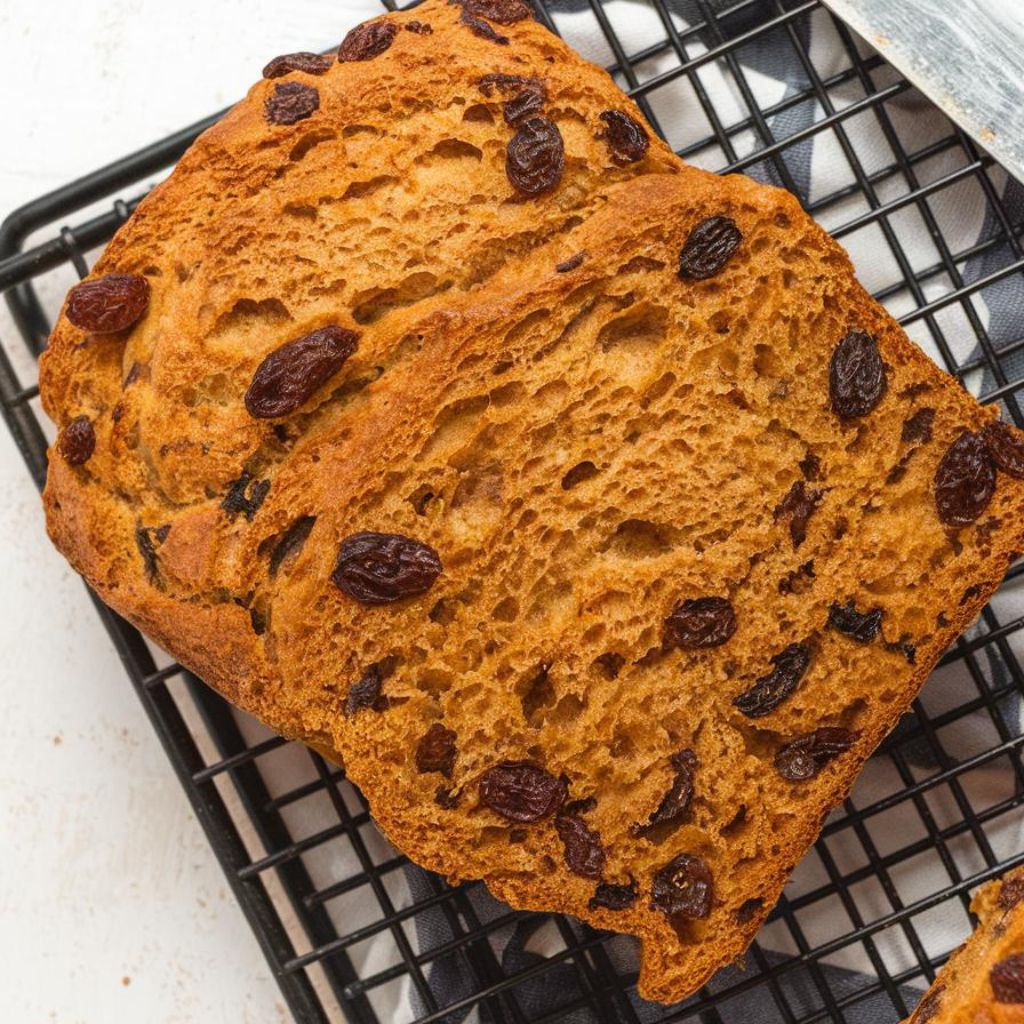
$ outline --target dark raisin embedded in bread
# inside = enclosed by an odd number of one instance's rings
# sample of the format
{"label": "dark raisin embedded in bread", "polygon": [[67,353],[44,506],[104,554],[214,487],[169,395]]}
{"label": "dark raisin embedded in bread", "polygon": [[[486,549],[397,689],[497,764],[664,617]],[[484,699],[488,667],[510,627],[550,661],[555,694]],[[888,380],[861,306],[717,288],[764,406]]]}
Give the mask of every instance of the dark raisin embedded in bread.
{"label": "dark raisin embedded in bread", "polygon": [[346,36],[338,50],[338,62],[369,61],[377,57],[390,48],[399,29],[398,25],[393,22],[378,20],[356,26]]}
{"label": "dark raisin embedded in bread", "polygon": [[841,419],[850,420],[865,416],[875,408],[885,394],[887,383],[886,370],[875,338],[863,330],[852,330],[841,339],[833,352],[830,365],[830,395],[833,409]]}
{"label": "dark raisin embedded in bread", "polygon": [[936,505],[940,519],[944,524],[957,527],[969,525],[978,519],[987,508],[995,491],[996,479],[995,465],[988,446],[979,433],[965,430],[947,449],[936,469],[934,485]]}
{"label": "dark raisin embedded in bread", "polygon": [[371,605],[386,604],[421,595],[433,586],[443,568],[437,552],[426,544],[403,535],[361,532],[347,537],[340,546],[331,580],[340,591],[359,602]]}
{"label": "dark raisin embedded in bread", "polygon": [[543,117],[531,117],[518,126],[518,130],[508,144],[506,159],[506,171],[509,181],[517,191],[527,196],[534,197],[555,189],[561,180],[565,159],[564,143],[557,125]]}
{"label": "dark raisin embedded in bread", "polygon": [[995,1003],[1024,1007],[1024,953],[1016,953],[994,963],[989,971],[989,979]]}
{"label": "dark raisin embedded in bread", "polygon": [[643,824],[634,825],[631,831],[634,836],[647,836],[662,825],[678,822],[685,815],[694,792],[696,770],[698,765],[696,756],[692,750],[687,749],[672,755],[669,760],[674,774],[673,781],[658,805]]}
{"label": "dark raisin embedded in bread", "polygon": [[828,626],[860,643],[870,643],[878,636],[881,630],[883,610],[877,607],[860,613],[851,599],[844,605],[833,604],[829,609]]}
{"label": "dark raisin embedded in bread", "polygon": [[981,434],[998,469],[1017,479],[1024,479],[1024,442],[1019,431],[1015,431],[1005,423],[996,421],[986,425]]}
{"label": "dark raisin embedded in bread", "polygon": [[576,875],[593,879],[600,879],[606,862],[606,858],[599,833],[589,828],[583,816],[579,814],[559,814],[555,820],[555,828],[564,845],[564,857],[567,868]]}
{"label": "dark raisin embedded in bread", "polygon": [[94,453],[96,443],[93,425],[88,416],[81,415],[72,419],[61,431],[57,446],[60,454],[69,465],[77,466],[86,463]]}
{"label": "dark raisin embedded in bread", "polygon": [[589,901],[588,907],[591,911],[602,910],[621,911],[632,907],[636,902],[639,896],[635,880],[627,884],[602,883],[597,886],[594,894]]}
{"label": "dark raisin embedded in bread", "polygon": [[268,79],[277,78],[293,72],[299,72],[317,76],[325,74],[334,62],[333,57],[304,51],[279,56],[271,60],[263,69],[263,77]]}
{"label": "dark raisin embedded in bread", "polygon": [[115,333],[129,329],[137,323],[147,310],[150,298],[150,285],[145,277],[135,274],[110,273],[81,283],[71,288],[65,308],[65,315],[73,325],[93,334]]}
{"label": "dark raisin embedded in bread", "polygon": [[669,917],[696,918],[705,918],[710,914],[713,902],[714,884],[710,868],[704,860],[698,856],[683,853],[678,855],[654,874],[651,889],[651,906]]}
{"label": "dark raisin embedded in bread", "polygon": [[775,756],[775,766],[780,776],[789,781],[802,782],[815,777],[829,762],[850,749],[859,737],[857,733],[840,727],[823,727],[790,742],[781,748]]}
{"label": "dark raisin embedded in bread", "polygon": [[771,658],[772,668],[770,672],[756,680],[754,685],[733,699],[733,704],[748,718],[764,717],[777,709],[796,689],[811,663],[811,649],[805,643],[793,643]]}
{"label": "dark raisin embedded in bread", "polygon": [[728,599],[720,597],[702,597],[681,602],[665,620],[665,634],[667,642],[682,648],[694,649],[719,646],[727,642],[736,631],[736,617],[734,608]]}
{"label": "dark raisin embedded in bread", "polygon": [[275,84],[271,95],[266,98],[264,107],[266,120],[272,125],[291,126],[308,118],[319,109],[320,103],[319,93],[316,88],[296,81]]}
{"label": "dark raisin embedded in bread", "polygon": [[438,722],[434,722],[417,744],[415,755],[416,768],[421,773],[438,772],[446,777],[451,777],[457,754],[456,742],[458,734]]}
{"label": "dark raisin embedded in bread", "polygon": [[562,805],[566,797],[566,785],[564,780],[557,778],[544,768],[528,762],[504,762],[486,770],[480,779],[479,790],[481,803],[507,820],[524,823],[538,821],[551,815]]}
{"label": "dark raisin embedded in bread", "polygon": [[725,266],[742,241],[742,234],[732,218],[720,215],[705,218],[694,226],[680,251],[678,272],[681,279],[703,280],[716,276]]}
{"label": "dark raisin embedded in bread", "polygon": [[285,343],[267,355],[258,367],[244,396],[245,406],[253,417],[267,419],[281,417],[294,412],[304,404],[329,380],[337,373],[357,348],[359,333],[336,325],[330,325]]}
{"label": "dark raisin embedded in bread", "polygon": [[645,128],[626,112],[619,110],[609,110],[601,112],[600,117],[605,125],[604,135],[613,161],[618,164],[633,163],[643,159],[649,147],[649,137]]}

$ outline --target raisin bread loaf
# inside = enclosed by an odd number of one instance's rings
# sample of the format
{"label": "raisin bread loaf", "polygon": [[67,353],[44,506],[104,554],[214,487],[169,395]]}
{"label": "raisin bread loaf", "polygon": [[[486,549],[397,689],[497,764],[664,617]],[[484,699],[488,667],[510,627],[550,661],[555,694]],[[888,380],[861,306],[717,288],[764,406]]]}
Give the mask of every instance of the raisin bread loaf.
{"label": "raisin bread loaf", "polygon": [[1024,869],[1018,869],[980,888],[971,903],[971,911],[979,919],[976,930],[966,943],[954,953],[907,1022],[911,1024],[1020,1024],[1024,1021]]}
{"label": "raisin bread loaf", "polygon": [[50,536],[103,598],[245,710],[343,761],[390,838],[420,864],[454,878],[480,878],[514,906],[563,911],[642,940],[641,993],[664,1002],[685,997],[744,949],[857,769],[904,711],[944,649],[977,614],[1024,542],[1024,442],[935,367],[856,283],[847,257],[786,194],[737,176],[723,179],[675,163],[608,81],[519,14],[519,0],[469,0],[461,7],[431,3],[364,26],[342,44],[340,65],[294,54],[267,69],[302,89],[278,93],[273,76],[204,139],[119,233],[87,283],[73,288],[42,367],[43,403],[60,426],[45,497]]}

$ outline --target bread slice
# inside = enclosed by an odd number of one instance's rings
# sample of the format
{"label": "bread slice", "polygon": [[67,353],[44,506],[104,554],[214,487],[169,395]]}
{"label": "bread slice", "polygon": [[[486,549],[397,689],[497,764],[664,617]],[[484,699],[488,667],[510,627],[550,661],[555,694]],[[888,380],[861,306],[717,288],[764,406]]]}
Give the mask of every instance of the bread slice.
{"label": "bread slice", "polygon": [[[860,765],[906,709],[932,666],[996,587],[1024,541],[1021,441],[932,364],[856,283],[847,257],[784,192],[671,164],[656,143],[633,165],[608,159],[610,124],[597,109],[631,109],[536,25],[514,22],[508,59],[551,68],[566,154],[563,178],[525,203],[500,161],[510,134],[497,116],[470,142],[487,157],[437,173],[435,196],[396,219],[367,192],[351,196],[340,224],[290,226],[290,197],[344,193],[345,129],[307,151],[297,172],[260,119],[269,90],[261,84],[120,232],[93,276],[118,302],[78,291],[58,324],[41,374],[45,407],[62,426],[45,495],[50,536],[103,598],[241,707],[343,761],[390,838],[420,864],[454,878],[479,878],[516,907],[563,911],[642,940],[641,994],[664,1002],[684,998],[743,950]],[[373,61],[337,66],[320,77],[321,113],[350,102],[348,121],[372,119],[376,93],[349,72],[388,77],[392,120],[398,96],[434,96],[459,64],[475,46],[456,7],[423,5],[434,34],[402,33]],[[405,146],[375,136],[360,163],[405,158]],[[408,260],[444,284],[417,294],[404,289]],[[371,259],[389,299],[367,299],[361,258]],[[453,135],[424,116],[420,152]],[[150,306],[138,320],[145,285],[105,280],[113,272],[146,276]],[[435,48],[419,82],[408,83],[423,39]],[[485,274],[465,269],[485,250],[498,253]],[[334,156],[306,182],[302,169],[317,153]],[[461,96],[481,70],[458,71]],[[74,321],[124,329],[99,335]]]}
{"label": "bread slice", "polygon": [[983,886],[971,901],[971,912],[979,919],[974,933],[950,958],[906,1024],[1021,1024],[1024,1020],[1024,869],[1019,868]]}
{"label": "bread slice", "polygon": [[[412,11],[388,15],[354,31],[385,27],[386,48],[371,58],[334,63],[322,74],[295,72],[263,80],[184,155],[172,176],[153,191],[110,244],[94,272],[139,273],[152,282],[150,313],[124,346],[100,345],[65,363],[62,349],[79,344],[83,332],[58,323],[41,384],[50,414],[90,404],[77,382],[89,367],[111,384],[102,401],[130,405],[140,393],[119,386],[133,368],[176,401],[148,407],[141,420],[128,414],[112,442],[141,452],[152,476],[124,478],[126,492],[152,485],[171,503],[189,504],[224,491],[243,463],[258,463],[266,454],[266,431],[231,400],[238,382],[283,336],[295,336],[336,318],[360,332],[360,376],[375,376],[404,353],[378,349],[391,335],[377,327],[390,310],[483,283],[507,260],[570,228],[601,203],[608,186],[638,174],[677,172],[679,162],[660,138],[645,130],[645,143],[622,150],[603,113],[642,123],[642,114],[603,71],[582,61],[562,41],[529,18],[500,26],[506,46],[475,34],[462,19],[463,7],[432,0]],[[506,169],[509,145],[532,117],[557,125],[565,160],[556,188],[534,197],[512,187]],[[232,444],[210,446],[198,472],[192,449],[166,443],[185,429],[232,438]],[[297,89],[315,109],[288,108],[281,90]],[[120,379],[109,377],[106,359],[120,365]],[[272,123],[273,117],[302,115],[291,123]],[[504,0],[515,12],[520,0]]]}

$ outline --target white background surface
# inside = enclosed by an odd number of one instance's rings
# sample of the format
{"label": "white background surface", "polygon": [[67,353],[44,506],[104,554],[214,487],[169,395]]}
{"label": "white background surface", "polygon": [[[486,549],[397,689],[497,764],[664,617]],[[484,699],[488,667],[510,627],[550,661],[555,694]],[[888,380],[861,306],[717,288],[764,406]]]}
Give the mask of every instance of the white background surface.
{"label": "white background surface", "polygon": [[[11,1024],[59,1024],[271,1022],[288,1019],[281,997],[80,583],[46,541],[37,494],[5,429],[0,428],[0,832],[0,1016]],[[374,0],[178,0],[173,4],[123,0],[0,0],[0,218],[27,200],[218,110],[240,96],[274,54],[335,45],[350,26],[380,9]],[[13,327],[1,307],[0,337],[11,347]]]}

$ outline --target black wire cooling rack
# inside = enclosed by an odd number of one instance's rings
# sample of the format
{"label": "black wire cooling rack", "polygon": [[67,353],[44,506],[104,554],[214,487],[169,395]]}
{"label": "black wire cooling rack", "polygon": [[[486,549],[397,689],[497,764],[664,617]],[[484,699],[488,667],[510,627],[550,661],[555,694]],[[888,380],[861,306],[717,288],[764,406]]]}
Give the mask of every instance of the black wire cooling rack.
{"label": "black wire cooling rack", "polygon": [[[514,912],[490,899],[479,884],[455,888],[411,865],[384,841],[341,770],[242,717],[97,601],[98,611],[298,1022],[452,1021],[647,1024],[676,1021],[808,1024],[813,1021],[894,1022],[907,1015],[955,942],[967,935],[969,894],[980,883],[1024,860],[1024,771],[1021,763],[1022,625],[1009,583],[943,660],[916,706],[867,766],[855,792],[832,816],[740,968],[728,968],[688,1003],[666,1008],[639,1001],[631,945],[566,919]],[[1024,194],[997,165],[814,0],[647,0],[642,5],[592,0],[556,0],[537,16],[572,43],[597,50],[657,128],[687,159],[713,169],[746,172],[794,191],[815,217],[862,255],[858,269],[914,336],[956,377],[1021,425],[1024,341],[1012,322],[1024,293],[1010,293],[1010,317],[986,300],[1024,280]],[[38,486],[44,484],[47,429],[38,404],[34,359],[45,345],[53,312],[68,284],[88,271],[88,255],[111,237],[153,181],[172,165],[212,117],[15,211],[0,228],[0,281],[19,337],[0,338],[0,399],[3,415]],[[812,193],[807,166],[819,153],[839,169],[823,194]],[[965,244],[955,219],[970,209],[983,226]],[[929,245],[906,248],[907,217]],[[765,84],[782,77],[787,85],[766,95]],[[649,22],[638,34],[638,11]]]}

